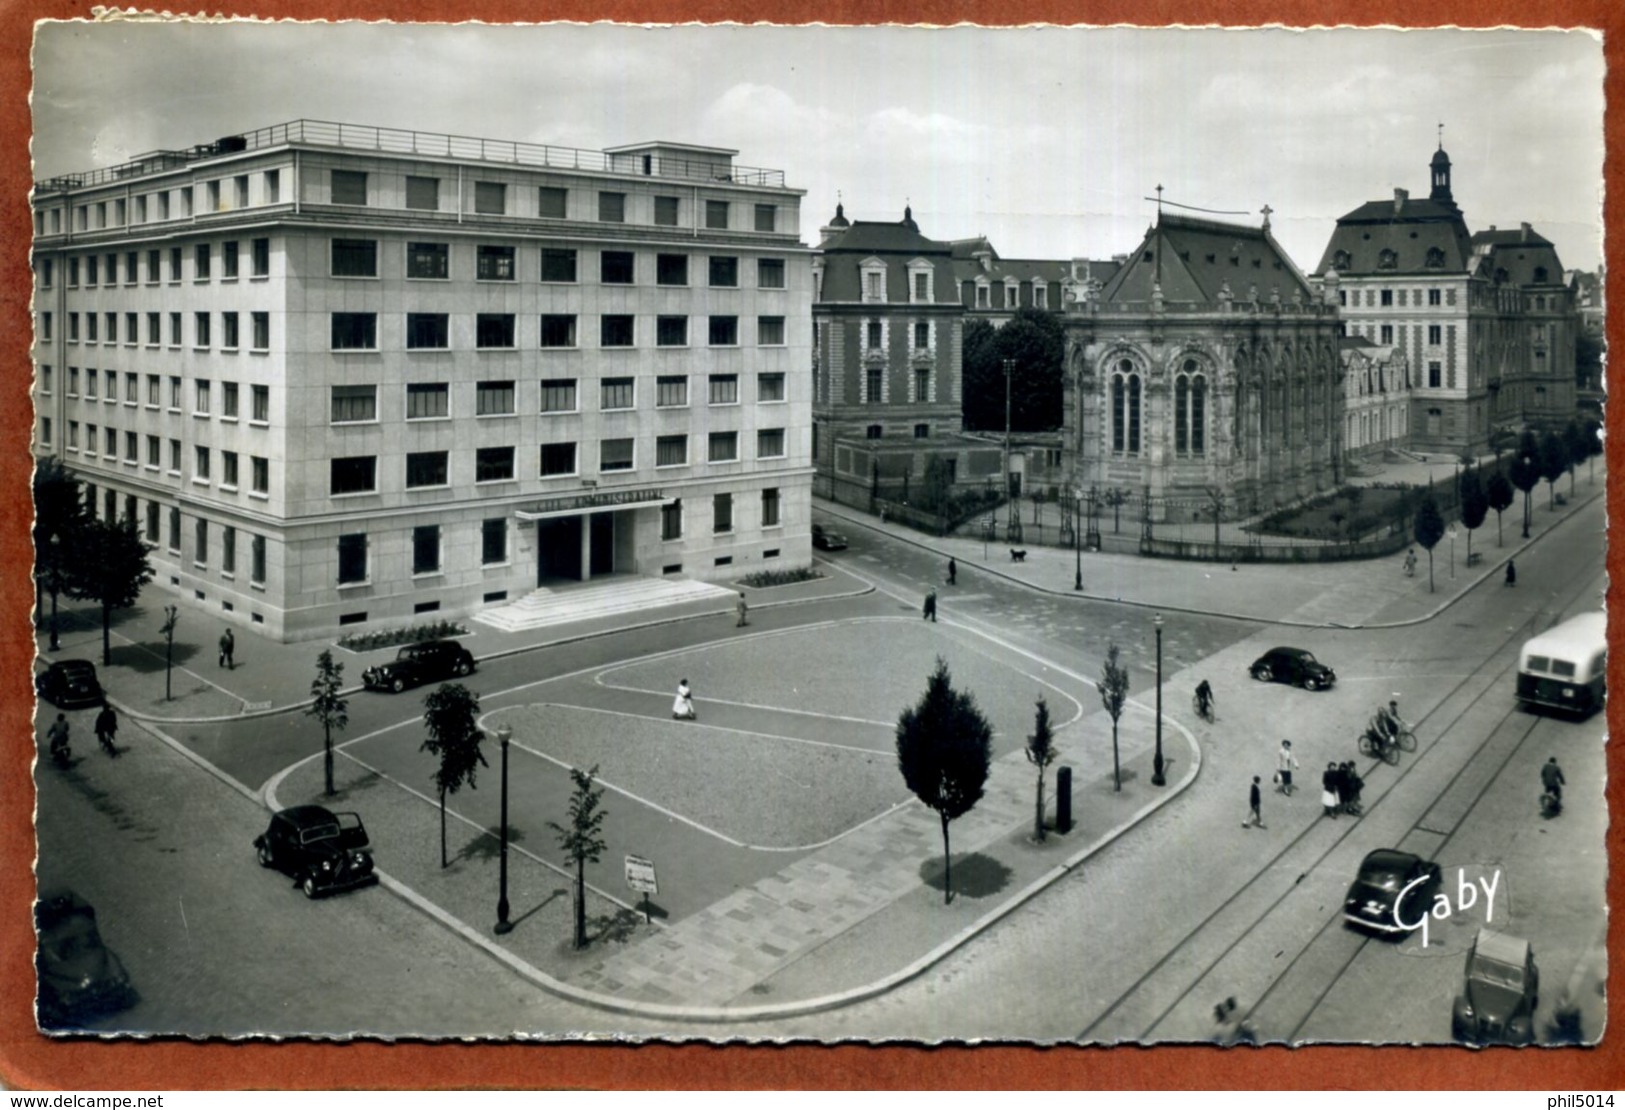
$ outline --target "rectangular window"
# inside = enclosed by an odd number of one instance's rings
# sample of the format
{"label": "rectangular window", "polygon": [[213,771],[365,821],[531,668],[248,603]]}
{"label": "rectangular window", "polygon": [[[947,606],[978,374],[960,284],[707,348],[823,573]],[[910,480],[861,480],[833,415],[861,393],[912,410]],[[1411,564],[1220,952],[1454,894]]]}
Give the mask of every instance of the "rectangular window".
{"label": "rectangular window", "polygon": [[[236,240],[225,242],[222,246],[222,273],[224,279],[235,280],[239,275],[239,263],[240,245]],[[133,254],[132,257],[131,276],[133,276]]]}
{"label": "rectangular window", "polygon": [[413,527],[413,574],[428,574],[440,572],[440,529],[438,525],[424,525]]}
{"label": "rectangular window", "polygon": [[183,268],[182,261],[182,247],[171,247],[169,253],[169,282],[178,282],[182,280],[182,272]]}
{"label": "rectangular window", "polygon": [[211,244],[205,243],[195,244],[195,257],[194,280],[199,281],[207,280],[211,275]]}
{"label": "rectangular window", "polygon": [[865,332],[865,348],[869,350],[877,350],[883,347],[883,324],[877,320],[866,321]]}
{"label": "rectangular window", "polygon": [[85,257],[86,279],[86,284],[90,286],[98,285],[100,260],[98,255],[92,254]]}
{"label": "rectangular window", "polygon": [[476,416],[500,415],[511,415],[516,412],[515,397],[515,382],[511,381],[481,381],[476,383]]}
{"label": "rectangular window", "polygon": [[479,281],[515,281],[515,248],[511,246],[479,245],[477,249],[477,263],[476,276]]}
{"label": "rectangular window", "polygon": [[409,242],[407,246],[406,261],[406,278],[411,279],[427,279],[441,280],[449,278],[449,245],[445,243],[425,242]]}
{"label": "rectangular window", "polygon": [[714,346],[735,346],[738,342],[738,316],[710,316],[708,320],[709,345]]}
{"label": "rectangular window", "polygon": [[632,409],[635,403],[634,386],[634,379],[628,377],[604,378],[601,383],[601,411]]}
{"label": "rectangular window", "polygon": [[785,318],[781,316],[764,316],[758,318],[758,344],[764,346],[782,346],[785,342]]}
{"label": "rectangular window", "polygon": [[111,312],[105,313],[105,321],[106,339],[109,344],[116,344],[118,341],[118,317],[117,313]]}
{"label": "rectangular window", "polygon": [[785,456],[785,433],[784,428],[758,429],[758,435],[757,458],[780,458]]}
{"label": "rectangular window", "polygon": [[476,465],[475,476],[476,482],[512,481],[515,476],[514,462],[515,450],[512,446],[478,448],[476,452]]}
{"label": "rectangular window", "polygon": [[708,461],[715,463],[738,461],[738,432],[729,431],[727,432],[710,432],[708,438]]}
{"label": "rectangular window", "polygon": [[439,209],[439,180],[435,178],[408,175],[406,179],[406,205],[408,209],[435,211]]}
{"label": "rectangular window", "polygon": [[366,172],[339,170],[335,169],[330,171],[331,202],[335,205],[350,205],[365,206],[367,202],[367,176]]}
{"label": "rectangular window", "polygon": [[634,440],[630,438],[607,439],[600,442],[600,472],[629,470],[634,466]]}
{"label": "rectangular window", "polygon": [[705,204],[705,226],[709,229],[719,229],[726,230],[729,225],[729,203],[725,201],[707,200]]}
{"label": "rectangular window", "polygon": [[507,562],[507,522],[505,518],[490,518],[482,521],[481,533],[482,565],[500,564]]}
{"label": "rectangular window", "polygon": [[138,329],[139,316],[134,312],[125,312],[125,342],[132,345],[138,342],[139,338]]}
{"label": "rectangular window", "polygon": [[[80,338],[80,314],[76,312],[68,312],[68,341],[77,342]],[[48,336],[49,332],[48,326],[50,313],[45,314],[47,326],[44,333]]]}
{"label": "rectangular window", "polygon": [[768,204],[756,204],[754,208],[754,229],[759,232],[772,232],[776,230],[776,206]]}
{"label": "rectangular window", "polygon": [[99,394],[99,371],[94,368],[86,368],[86,379],[85,396],[90,399],[96,399]]}
{"label": "rectangular window", "polygon": [[1442,327],[1439,325],[1429,325],[1427,329],[1427,343],[1431,346],[1439,346],[1442,342]]}
{"label": "rectangular window", "polygon": [[688,378],[683,375],[662,375],[657,378],[657,407],[682,407],[688,404]]}
{"label": "rectangular window", "polygon": [[195,396],[194,413],[200,415],[208,415],[211,411],[211,381],[198,378],[195,382]]}
{"label": "rectangular window", "polygon": [[506,186],[501,183],[478,181],[475,184],[475,212],[481,214],[505,214],[506,204]]}
{"label": "rectangular window", "polygon": [[171,346],[178,347],[183,344],[182,323],[182,314],[178,312],[170,312],[169,317],[170,335],[169,342]]}
{"label": "rectangular window", "polygon": [[42,341],[51,341],[53,337],[53,314],[48,311],[40,313],[40,333]]}
{"label": "rectangular window", "polygon": [[148,249],[146,256],[146,281],[150,284],[157,284],[161,279],[161,253],[159,249]]}
{"label": "rectangular window", "polygon": [[206,212],[214,212],[224,210],[221,200],[221,181],[215,180],[206,183]]}
{"label": "rectangular window", "polygon": [[280,169],[269,169],[264,172],[265,200],[266,204],[276,204],[280,202]]}
{"label": "rectangular window", "polygon": [[171,474],[179,475],[181,471],[182,455],[182,442],[178,439],[169,439],[169,460],[168,469]]}
{"label": "rectangular window", "polygon": [[552,248],[543,248],[541,252],[541,273],[540,280],[544,282],[573,283],[577,281],[577,253],[574,249]]}
{"label": "rectangular window", "polygon": [[663,541],[670,541],[680,539],[682,535],[682,508],[681,499],[676,499],[670,503],[661,505],[661,537]]}
{"label": "rectangular window", "polygon": [[168,548],[173,552],[178,552],[181,545],[181,515],[178,508],[170,507],[168,515]]}
{"label": "rectangular window", "polygon": [[679,225],[679,198],[667,196],[655,196],[654,201],[654,223],[658,226],[670,226],[674,227]]}
{"label": "rectangular window", "polygon": [[718,534],[731,532],[733,528],[732,513],[732,495],[727,493],[713,495],[713,532]]}
{"label": "rectangular window", "polygon": [[1385,324],[1380,326],[1380,343],[1383,345],[1391,345],[1393,342],[1393,326]]}
{"label": "rectangular window", "polygon": [[620,347],[630,347],[634,345],[634,317],[630,315],[603,315],[601,319],[601,327],[600,346],[605,348]]}
{"label": "rectangular window", "polygon": [[1442,383],[1442,363],[1439,361],[1429,361],[1427,365],[1428,371],[1428,387],[1436,389],[1441,387]]}
{"label": "rectangular window", "polygon": [[883,374],[879,368],[870,368],[866,372],[865,402],[873,404],[880,403],[883,399]]}
{"label": "rectangular window", "polygon": [[337,495],[372,492],[376,491],[376,458],[372,456],[357,457],[338,457],[330,460],[330,494]]}
{"label": "rectangular window", "polygon": [[762,526],[767,527],[780,525],[780,497],[778,488],[767,488],[762,491]]}
{"label": "rectangular window", "polygon": [[540,186],[538,190],[538,214],[539,218],[558,219],[567,218],[567,189],[560,187]]}
{"label": "rectangular window", "polygon": [[764,259],[758,260],[758,287],[765,289],[785,289],[785,262],[781,259]]}
{"label": "rectangular window", "polygon": [[178,376],[169,376],[169,408],[173,411],[180,411],[182,404],[182,378]]}
{"label": "rectangular window", "polygon": [[146,518],[144,532],[144,538],[150,543],[157,544],[160,540],[160,504],[155,501],[148,501],[146,507]]}
{"label": "rectangular window", "polygon": [[264,536],[254,535],[250,542],[251,559],[250,579],[252,583],[263,584],[266,576],[266,548]]}
{"label": "rectangular window", "polygon": [[409,452],[406,457],[406,489],[418,488],[445,486],[449,481],[449,453],[445,451]]}
{"label": "rectangular window", "polygon": [[[85,314],[86,328],[86,338],[89,343],[97,343],[99,334],[99,318],[95,312],[89,312]],[[73,315],[77,318],[77,313]]]}
{"label": "rectangular window", "polygon": [[1427,295],[1427,304],[1430,306],[1439,306],[1441,302],[1440,289],[1433,288],[1428,290]]}
{"label": "rectangular window", "polygon": [[412,383],[407,385],[407,402],[406,419],[413,420],[446,418],[449,413],[449,389],[447,383]]}
{"label": "rectangular window", "polygon": [[376,339],[376,313],[336,312],[331,315],[331,344],[333,350],[375,350],[377,346]]}
{"label": "rectangular window", "polygon": [[221,483],[223,487],[235,489],[238,485],[239,479],[239,453],[232,451],[222,450],[222,474]]}
{"label": "rectangular window", "polygon": [[[237,420],[239,413],[239,384],[234,382],[222,382],[222,419]],[[134,394],[134,375],[128,375],[127,387],[129,393]]]}
{"label": "rectangular window", "polygon": [[688,436],[679,434],[659,436],[656,442],[656,467],[664,467],[686,465]]}
{"label": "rectangular window", "polygon": [[683,254],[667,254],[657,254],[657,284],[669,286],[686,286],[688,282],[688,256]]}
{"label": "rectangular window", "polygon": [[657,321],[657,346],[687,346],[687,338],[688,319],[684,316],[658,316]]}
{"label": "rectangular window", "polygon": [[734,374],[714,374],[709,376],[709,382],[708,403],[713,405],[728,404],[735,404],[739,403],[738,384],[738,376]]}
{"label": "rectangular window", "polygon": [[251,488],[254,493],[263,494],[269,494],[269,459],[264,457],[251,456]]}
{"label": "rectangular window", "polygon": [[70,288],[78,288],[80,281],[80,259],[76,256],[67,258],[67,286]]}
{"label": "rectangular window", "polygon": [[610,222],[621,223],[625,222],[625,194],[616,192],[599,192],[598,197],[598,221],[603,222]]}
{"label": "rectangular window", "polygon": [[221,571],[225,574],[234,574],[236,569],[236,529],[227,525],[222,527]]}
{"label": "rectangular window", "polygon": [[367,541],[364,533],[352,533],[338,536],[338,582],[342,584],[366,582],[367,576]]}
{"label": "rectangular window", "polygon": [[930,375],[929,369],[921,368],[914,371],[914,402],[919,403],[929,402]]}
{"label": "rectangular window", "polygon": [[156,312],[147,312],[146,317],[146,343],[150,346],[157,346],[161,341],[160,313]]}
{"label": "rectangular window", "polygon": [[161,465],[161,441],[159,437],[154,435],[148,435],[146,439],[147,443],[147,453],[146,464],[153,469],[159,469]]}
{"label": "rectangular window", "polygon": [[41,445],[46,446],[52,445],[52,418],[48,416],[42,416],[40,419],[40,429],[39,436]]}
{"label": "rectangular window", "polygon": [[270,265],[270,240],[266,238],[257,238],[252,241],[252,277],[265,277],[269,275]]}
{"label": "rectangular window", "polygon": [[239,314],[235,312],[222,312],[222,345],[224,349],[233,350],[237,349],[239,345]]}
{"label": "rectangular window", "polygon": [[335,424],[363,422],[374,422],[377,418],[377,385],[335,385],[331,387],[330,422]]}
{"label": "rectangular window", "polygon": [[195,446],[195,456],[194,479],[206,481],[211,478],[211,451],[209,447],[203,446]]}
{"label": "rectangular window", "polygon": [[256,385],[251,387],[251,421],[264,423],[269,421],[269,386]]}
{"label": "rectangular window", "polygon": [[544,348],[572,348],[577,345],[576,332],[576,317],[572,315],[542,315],[540,325],[540,346]]}
{"label": "rectangular window", "polygon": [[407,316],[406,343],[407,349],[449,349],[449,316],[445,314],[428,314],[412,313]]}
{"label": "rectangular window", "polygon": [[711,287],[738,287],[738,261],[737,257],[711,256],[708,260],[708,282]]}
{"label": "rectangular window", "polygon": [[921,321],[914,324],[914,349],[919,350],[927,350],[930,345],[930,322]]}
{"label": "rectangular window", "polygon": [[542,444],[540,450],[540,477],[545,477],[574,475],[577,471],[576,456],[576,443],[550,443]]}
{"label": "rectangular window", "polygon": [[494,349],[513,348],[515,344],[515,317],[511,314],[490,314],[482,313],[476,315],[476,346],[481,349]]}
{"label": "rectangular window", "polygon": [[252,333],[252,349],[257,350],[269,350],[269,314],[265,312],[252,312],[251,317]]}
{"label": "rectangular window", "polygon": [[551,379],[541,381],[541,412],[546,413],[573,412],[577,411],[577,384],[575,379]]}
{"label": "rectangular window", "polygon": [[194,563],[198,565],[203,565],[207,563],[208,555],[208,522],[200,517],[194,522],[195,540]]}
{"label": "rectangular window", "polygon": [[605,284],[630,284],[634,282],[634,253],[625,251],[602,251],[600,281]]}

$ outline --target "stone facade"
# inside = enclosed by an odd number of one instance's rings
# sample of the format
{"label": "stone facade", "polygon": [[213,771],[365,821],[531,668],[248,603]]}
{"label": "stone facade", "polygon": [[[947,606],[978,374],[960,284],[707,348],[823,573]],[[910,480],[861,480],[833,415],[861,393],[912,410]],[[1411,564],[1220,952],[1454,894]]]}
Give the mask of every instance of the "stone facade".
{"label": "stone facade", "polygon": [[1344,375],[1346,417],[1345,456],[1351,460],[1380,460],[1387,451],[1410,449],[1411,368],[1402,349],[1395,347],[1379,347],[1362,338],[1344,338],[1340,346]]}

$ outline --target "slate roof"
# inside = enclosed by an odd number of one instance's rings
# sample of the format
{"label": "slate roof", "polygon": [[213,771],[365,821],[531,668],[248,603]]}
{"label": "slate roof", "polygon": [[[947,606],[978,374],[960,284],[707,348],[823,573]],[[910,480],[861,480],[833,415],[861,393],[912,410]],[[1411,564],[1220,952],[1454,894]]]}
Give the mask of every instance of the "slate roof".
{"label": "slate roof", "polygon": [[[1531,229],[1495,230],[1476,233],[1471,237],[1476,252],[1483,260],[1485,276],[1514,285],[1536,285],[1551,286],[1564,284],[1564,271],[1554,245]],[[1537,274],[1536,269],[1545,269],[1544,275]]]}
{"label": "slate roof", "polygon": [[[1341,276],[1462,273],[1474,268],[1472,242],[1460,209],[1453,203],[1407,197],[1369,202],[1340,218],[1315,272],[1322,275],[1334,267]],[[1436,249],[1442,254],[1442,265],[1427,266],[1428,251]],[[1395,265],[1387,268],[1379,265],[1384,250],[1394,251]],[[1346,265],[1335,265],[1340,251],[1348,254]]]}
{"label": "slate roof", "polygon": [[931,262],[934,272],[932,290],[935,304],[959,304],[959,291],[954,272],[951,243],[929,239],[920,232],[906,209],[904,219],[894,223],[858,220],[831,238],[821,249],[824,271],[819,303],[862,302],[861,264],[871,258],[880,258],[887,266],[886,286],[888,303],[909,304],[908,262],[923,258]]}
{"label": "slate roof", "polygon": [[1268,300],[1275,289],[1286,303],[1299,293],[1306,302],[1317,297],[1304,277],[1264,228],[1189,217],[1163,212],[1142,242],[1101,291],[1102,303],[1150,301],[1153,284],[1160,284],[1164,301],[1217,305],[1220,291],[1228,283],[1230,293],[1240,301],[1254,288],[1260,300]]}

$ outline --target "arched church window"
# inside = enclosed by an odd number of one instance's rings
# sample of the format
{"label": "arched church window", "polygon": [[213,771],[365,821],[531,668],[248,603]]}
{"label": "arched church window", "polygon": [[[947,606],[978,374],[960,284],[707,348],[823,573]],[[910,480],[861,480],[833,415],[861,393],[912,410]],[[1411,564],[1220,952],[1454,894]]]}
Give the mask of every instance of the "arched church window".
{"label": "arched church window", "polygon": [[1378,260],[1378,269],[1388,270],[1397,268],[1397,253],[1391,249],[1384,249],[1379,253]]}
{"label": "arched church window", "polygon": [[1197,362],[1191,359],[1185,361],[1175,381],[1175,448],[1177,454],[1202,455],[1205,451],[1205,407],[1206,381]]}
{"label": "arched church window", "polygon": [[1134,370],[1133,363],[1125,359],[1117,364],[1111,379],[1112,435],[1112,451],[1116,454],[1139,455],[1141,440],[1141,378]]}
{"label": "arched church window", "polygon": [[1442,269],[1445,263],[1444,252],[1439,247],[1429,248],[1424,258],[1426,267],[1434,269]]}

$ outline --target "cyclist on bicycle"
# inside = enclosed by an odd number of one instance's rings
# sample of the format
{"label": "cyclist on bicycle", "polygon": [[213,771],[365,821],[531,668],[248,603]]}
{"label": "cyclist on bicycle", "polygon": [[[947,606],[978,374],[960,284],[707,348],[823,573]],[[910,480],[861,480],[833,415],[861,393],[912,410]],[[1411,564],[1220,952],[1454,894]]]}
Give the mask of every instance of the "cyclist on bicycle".
{"label": "cyclist on bicycle", "polygon": [[1195,697],[1198,714],[1205,719],[1211,719],[1213,712],[1213,693],[1207,680],[1203,679],[1195,689]]}
{"label": "cyclist on bicycle", "polygon": [[1374,755],[1379,758],[1384,758],[1388,749],[1397,743],[1396,734],[1390,732],[1390,726],[1384,711],[1380,710],[1369,720],[1365,734],[1369,741]]}

